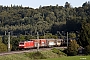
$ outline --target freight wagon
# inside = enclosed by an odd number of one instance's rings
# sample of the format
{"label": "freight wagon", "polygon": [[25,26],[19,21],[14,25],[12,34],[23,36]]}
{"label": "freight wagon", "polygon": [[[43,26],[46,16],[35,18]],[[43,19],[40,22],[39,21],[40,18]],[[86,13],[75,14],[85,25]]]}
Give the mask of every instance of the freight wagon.
{"label": "freight wagon", "polygon": [[37,47],[37,42],[39,45],[39,47],[43,47],[47,46],[46,41],[46,39],[32,39],[30,40],[34,41],[34,47]]}
{"label": "freight wagon", "polygon": [[48,47],[52,47],[56,45],[56,40],[54,39],[47,39],[47,45]]}
{"label": "freight wagon", "polygon": [[56,46],[61,46],[63,42],[62,43],[63,39],[56,39]]}

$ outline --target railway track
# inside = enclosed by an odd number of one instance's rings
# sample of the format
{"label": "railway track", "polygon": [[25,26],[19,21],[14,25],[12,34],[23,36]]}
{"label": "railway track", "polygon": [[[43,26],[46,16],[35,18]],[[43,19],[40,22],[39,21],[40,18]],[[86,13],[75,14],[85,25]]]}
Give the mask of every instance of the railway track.
{"label": "railway track", "polygon": [[[6,55],[17,54],[21,53],[32,52],[37,51],[37,49],[30,49],[30,50],[18,51],[14,51],[8,52],[0,53],[0,56]],[[51,50],[53,48],[40,48],[39,51]],[[58,49],[62,48],[66,49],[68,47],[53,47]]]}

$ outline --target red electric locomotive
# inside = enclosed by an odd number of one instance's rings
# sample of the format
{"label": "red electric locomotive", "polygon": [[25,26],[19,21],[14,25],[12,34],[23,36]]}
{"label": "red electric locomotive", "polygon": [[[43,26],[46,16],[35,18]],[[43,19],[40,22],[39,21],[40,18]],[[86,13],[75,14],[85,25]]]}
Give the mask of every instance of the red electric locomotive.
{"label": "red electric locomotive", "polygon": [[19,48],[24,49],[29,48],[33,48],[34,46],[34,41],[26,41],[22,42],[19,42]]}

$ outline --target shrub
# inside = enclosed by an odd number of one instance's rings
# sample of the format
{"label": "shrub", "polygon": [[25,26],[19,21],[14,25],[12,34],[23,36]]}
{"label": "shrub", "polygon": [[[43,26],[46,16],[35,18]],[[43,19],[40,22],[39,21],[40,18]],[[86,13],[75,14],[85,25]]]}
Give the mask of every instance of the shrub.
{"label": "shrub", "polygon": [[42,54],[47,58],[58,58],[59,56],[55,53],[52,52],[52,50],[47,50],[45,51],[41,51]]}
{"label": "shrub", "polygon": [[90,55],[90,45],[89,45],[85,47],[85,53],[88,55]]}
{"label": "shrub", "polygon": [[60,51],[60,49],[53,48],[52,51],[54,53],[58,54],[60,56],[66,56],[66,54]]}
{"label": "shrub", "polygon": [[67,49],[67,55],[73,56],[77,55],[79,46],[76,41],[77,40],[71,40],[69,45]]}
{"label": "shrub", "polygon": [[0,43],[0,52],[6,52],[7,51],[7,47],[4,43]]}
{"label": "shrub", "polygon": [[46,59],[46,57],[42,54],[39,52],[32,52],[25,55],[29,57],[32,59]]}

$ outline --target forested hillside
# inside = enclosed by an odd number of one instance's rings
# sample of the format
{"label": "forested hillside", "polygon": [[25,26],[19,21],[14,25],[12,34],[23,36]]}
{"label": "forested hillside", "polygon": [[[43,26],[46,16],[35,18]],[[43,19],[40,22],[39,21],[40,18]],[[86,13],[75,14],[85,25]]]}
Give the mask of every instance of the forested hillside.
{"label": "forested hillside", "polygon": [[47,33],[52,33],[54,36],[58,31],[61,32],[73,32],[80,31],[82,23],[80,22],[85,21],[87,22],[85,23],[90,23],[90,2],[87,2],[83,3],[82,7],[73,7],[69,4],[71,3],[66,2],[65,5],[66,6],[57,6],[59,5],[53,6],[42,6],[44,7],[40,6],[39,8],[35,9],[27,7],[22,7],[22,4],[21,6],[15,5],[13,6],[12,4],[11,7],[6,6],[2,6],[1,4],[0,9],[0,35],[3,35],[5,31],[8,32],[8,31],[12,32],[13,35],[20,34],[31,34],[35,35],[37,32],[38,30],[39,34],[43,34],[44,32]]}

